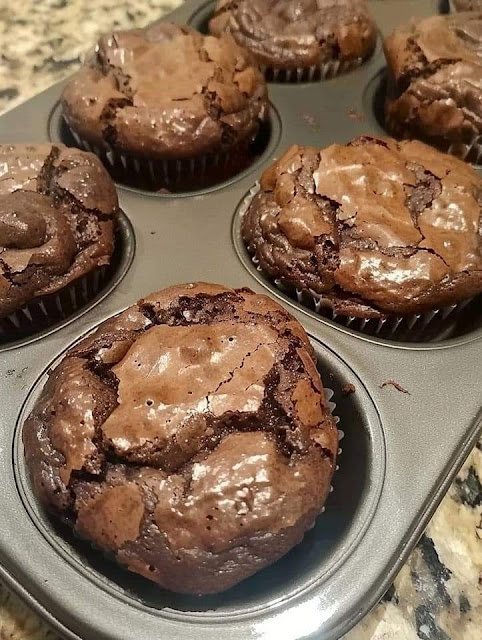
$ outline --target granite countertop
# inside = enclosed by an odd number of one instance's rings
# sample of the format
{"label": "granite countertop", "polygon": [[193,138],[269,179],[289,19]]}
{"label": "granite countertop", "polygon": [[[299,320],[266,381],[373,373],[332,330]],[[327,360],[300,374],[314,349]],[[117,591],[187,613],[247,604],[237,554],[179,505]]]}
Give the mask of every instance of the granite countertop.
{"label": "granite countertop", "polygon": [[[346,640],[480,640],[482,625],[482,447],[480,442],[469,457],[409,559],[382,600],[366,618],[346,636]],[[179,4],[180,0],[49,0],[0,0],[0,112],[13,106],[71,73],[80,64],[83,54],[96,39],[99,33],[115,28],[141,26],[159,17]],[[0,584],[0,640],[57,640],[57,636],[34,614]]]}

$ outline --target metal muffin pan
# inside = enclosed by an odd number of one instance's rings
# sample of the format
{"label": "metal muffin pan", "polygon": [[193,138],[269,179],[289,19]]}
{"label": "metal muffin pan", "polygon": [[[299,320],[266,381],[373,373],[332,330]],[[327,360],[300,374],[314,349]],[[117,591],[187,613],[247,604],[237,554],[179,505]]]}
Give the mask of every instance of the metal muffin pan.
{"label": "metal muffin pan", "polygon": [[[290,640],[341,637],[377,602],[394,578],[478,436],[482,421],[480,383],[481,373],[482,322],[470,330],[434,343],[405,343],[375,339],[315,315],[268,286],[243,264],[236,236],[237,208],[264,169],[291,143],[326,145],[365,133],[383,133],[365,92],[384,66],[380,45],[374,58],[354,72],[326,82],[298,84],[269,84],[270,98],[276,110],[271,123],[272,138],[254,165],[233,179],[208,190],[172,195],[149,193],[118,186],[121,207],[132,224],[136,247],[134,261],[107,296],[77,317],[32,339],[0,347],[0,472],[2,476],[0,546],[0,577],[64,637],[94,640],[150,640],[154,638],[210,640]],[[119,312],[141,296],[171,284],[198,280],[218,282],[231,286],[244,286],[273,295],[299,319],[312,338],[325,386],[333,388],[341,428],[345,432],[339,464],[325,511],[300,545],[279,562],[221,595],[197,598],[170,593],[121,568],[49,518],[39,508],[31,491],[21,445],[21,427],[51,368],[69,347],[110,315]],[[62,82],[0,118],[0,142],[45,142],[61,135],[58,105]],[[430,0],[381,0],[369,4],[380,28],[385,32],[411,15],[421,18],[437,10]],[[172,19],[197,25],[201,14],[205,17],[212,6],[191,0],[171,15]],[[356,393],[343,395],[344,385],[353,383]],[[400,391],[386,381],[397,381],[408,393]]]}

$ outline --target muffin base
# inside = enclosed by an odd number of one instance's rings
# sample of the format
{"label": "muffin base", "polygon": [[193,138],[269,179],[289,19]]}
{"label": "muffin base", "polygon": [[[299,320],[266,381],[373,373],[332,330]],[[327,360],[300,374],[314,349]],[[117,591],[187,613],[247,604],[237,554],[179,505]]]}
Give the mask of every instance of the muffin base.
{"label": "muffin base", "polygon": [[345,327],[373,336],[397,340],[418,341],[428,341],[441,340],[450,336],[457,321],[463,312],[475,299],[468,299],[456,304],[421,313],[404,316],[394,315],[388,315],[378,318],[366,318],[338,313],[332,309],[331,302],[325,297],[309,289],[300,289],[287,286],[277,278],[274,283],[277,288],[304,306],[310,308],[320,315]]}
{"label": "muffin base", "polygon": [[443,150],[450,154],[455,156],[467,162],[478,166],[482,166],[482,135],[477,135],[468,143],[453,143],[447,146],[447,148]]}
{"label": "muffin base", "polygon": [[[377,313],[375,317],[365,317],[350,315],[333,308],[333,300],[308,288],[298,288],[280,278],[272,278],[262,269],[256,256],[248,252],[252,263],[260,274],[264,275],[278,290],[298,303],[323,317],[333,321],[344,327],[377,337],[410,342],[437,341],[450,337],[456,324],[461,320],[462,314],[473,304],[477,305],[476,298],[470,298],[449,306],[415,314],[401,315]],[[242,202],[238,210],[238,215],[243,218],[253,199],[260,189],[260,184],[256,183]]]}
{"label": "muffin base", "polygon": [[396,133],[391,133],[400,131],[398,124],[393,118],[385,117],[385,127],[389,133],[397,138],[414,139],[419,139],[441,151],[473,165],[478,166],[482,166],[482,135],[478,134],[474,135],[471,140],[464,142],[451,142],[444,138],[434,138],[422,137],[415,135],[411,135],[409,131],[403,132],[401,136]]}
{"label": "muffin base", "polygon": [[269,65],[260,65],[261,70],[268,82],[293,83],[311,82],[329,79],[351,71],[359,67],[363,62],[363,58],[356,58],[356,59],[340,61],[341,60],[334,60],[318,65],[313,65],[309,67],[298,67],[290,69],[277,68]]}
{"label": "muffin base", "polygon": [[27,304],[5,317],[0,319],[0,345],[16,340],[29,337],[35,333],[46,330],[67,319],[95,298],[107,282],[109,273],[109,267],[104,266],[86,274],[68,286],[53,294],[38,297],[32,300]]}
{"label": "muffin base", "polygon": [[93,153],[97,155],[111,175],[118,182],[134,187],[162,193],[189,191],[208,187],[223,181],[246,168],[250,163],[250,141],[234,146],[229,152],[208,154],[190,158],[164,159],[160,160],[143,158],[129,153],[122,153],[110,147],[103,147],[91,144],[88,140],[79,136],[65,121],[70,134],[79,148]]}

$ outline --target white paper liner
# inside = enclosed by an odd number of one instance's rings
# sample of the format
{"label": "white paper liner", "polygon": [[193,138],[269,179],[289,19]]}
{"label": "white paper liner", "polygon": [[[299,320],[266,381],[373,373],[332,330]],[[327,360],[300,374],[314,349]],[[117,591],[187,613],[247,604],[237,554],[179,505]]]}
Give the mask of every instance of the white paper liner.
{"label": "white paper liner", "polygon": [[[393,339],[402,339],[411,341],[440,340],[449,337],[459,314],[472,302],[473,298],[468,299],[456,304],[420,313],[403,316],[389,316],[385,318],[362,318],[355,316],[346,316],[333,310],[329,300],[325,297],[308,288],[304,289],[299,289],[285,283],[280,279],[265,276],[281,291],[302,305],[311,309],[317,313],[345,327],[375,336]],[[240,216],[244,217],[253,199],[260,189],[260,185],[258,181],[250,190],[239,207],[238,211]],[[251,260],[259,273],[264,273],[256,256],[251,255]]]}
{"label": "white paper liner", "polygon": [[88,273],[58,292],[42,297],[32,299],[29,303],[0,320],[0,344],[8,341],[26,337],[38,331],[44,330],[67,318],[86,305],[97,295],[104,285],[107,278],[108,268],[104,266]]}
{"label": "white paper liner", "polygon": [[363,62],[363,57],[342,61],[336,60],[329,61],[320,65],[313,65],[309,67],[301,67],[290,69],[284,69],[278,68],[268,65],[260,65],[260,68],[267,81],[286,83],[296,83],[317,81],[332,78],[355,69],[359,67]]}
{"label": "white paper liner", "polygon": [[[340,419],[336,414],[336,404],[333,400],[334,395],[334,391],[330,388],[324,387],[324,396],[336,427],[338,431],[338,443],[342,440],[345,434],[338,426]],[[336,455],[336,465],[333,474],[339,470],[339,457],[342,453],[342,449],[339,445]],[[333,491],[333,486],[331,483],[329,491],[330,495]],[[323,506],[320,512],[322,514],[325,510],[325,506]]]}
{"label": "white paper liner", "polygon": [[482,135],[476,135],[469,143],[453,143],[447,146],[446,152],[458,158],[467,162],[478,166],[482,166]]}
{"label": "white paper liner", "polygon": [[248,146],[241,144],[228,152],[208,154],[189,158],[155,160],[143,158],[118,151],[109,146],[101,146],[92,144],[85,139],[80,137],[77,132],[72,129],[65,120],[71,134],[79,148],[93,153],[98,156],[106,167],[116,178],[131,182],[133,176],[137,176],[140,182],[156,190],[164,187],[169,190],[179,188],[179,186],[194,179],[198,182],[207,174],[207,170],[212,171],[227,172],[236,161],[241,153],[247,150]]}

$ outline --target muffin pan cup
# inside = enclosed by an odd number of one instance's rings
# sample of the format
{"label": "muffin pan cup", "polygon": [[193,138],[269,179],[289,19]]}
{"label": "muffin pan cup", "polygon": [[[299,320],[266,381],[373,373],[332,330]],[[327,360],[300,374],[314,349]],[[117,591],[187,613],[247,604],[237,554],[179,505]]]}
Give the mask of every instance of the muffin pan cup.
{"label": "muffin pan cup", "polygon": [[[374,605],[390,585],[478,437],[482,421],[480,380],[482,336],[481,309],[474,325],[435,342],[403,342],[372,337],[314,313],[256,276],[240,258],[236,226],[236,210],[263,170],[292,143],[324,146],[363,134],[383,134],[366,91],[385,65],[380,47],[372,59],[352,72],[321,83],[270,84],[270,98],[281,119],[280,135],[254,167],[230,180],[204,191],[174,195],[147,193],[117,185],[121,208],[132,223],[136,241],[136,256],[125,276],[103,300],[72,321],[29,343],[0,346],[0,467],[1,479],[0,577],[66,638],[94,640],[150,640],[162,637],[171,640],[262,640],[333,639],[342,636]],[[339,464],[325,510],[303,541],[281,560],[223,594],[196,598],[168,592],[112,563],[46,516],[33,497],[23,457],[21,426],[45,382],[48,371],[71,345],[107,318],[125,308],[142,296],[172,284],[200,280],[218,282],[235,287],[247,286],[276,298],[298,318],[312,338],[324,384],[333,391],[340,428],[345,432]],[[51,120],[62,89],[62,82],[0,118],[0,141],[44,142],[59,128]],[[383,32],[411,16],[422,18],[437,10],[429,0],[371,2],[370,9]],[[202,3],[189,1],[171,16],[176,21],[187,23]]]}

